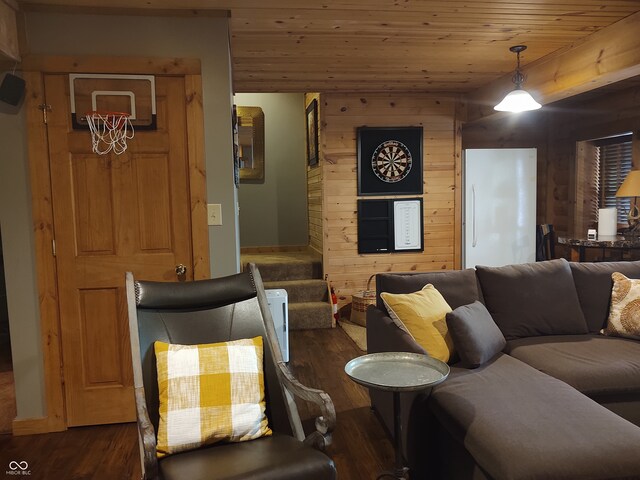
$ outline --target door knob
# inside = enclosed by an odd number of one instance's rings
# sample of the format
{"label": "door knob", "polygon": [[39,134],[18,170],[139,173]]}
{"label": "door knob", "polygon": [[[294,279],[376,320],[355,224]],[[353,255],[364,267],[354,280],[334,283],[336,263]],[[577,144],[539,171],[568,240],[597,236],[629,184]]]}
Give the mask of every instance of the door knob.
{"label": "door knob", "polygon": [[176,266],[175,270],[176,274],[178,277],[182,277],[186,275],[187,269],[187,268],[184,264],[180,264]]}

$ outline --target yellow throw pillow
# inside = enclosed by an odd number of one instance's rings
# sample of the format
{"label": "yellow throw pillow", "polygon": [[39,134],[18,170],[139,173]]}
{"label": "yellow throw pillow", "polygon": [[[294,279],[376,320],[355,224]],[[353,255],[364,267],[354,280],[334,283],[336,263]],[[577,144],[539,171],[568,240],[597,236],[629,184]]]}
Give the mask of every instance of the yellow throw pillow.
{"label": "yellow throw pillow", "polygon": [[193,345],[177,345],[156,341],[154,345],[157,366],[160,403],[159,410],[159,424],[157,438],[157,458],[221,441],[238,442],[254,439],[271,433],[265,411],[262,337],[253,338],[213,344]]}
{"label": "yellow throw pillow", "polygon": [[453,353],[453,342],[449,333],[446,321],[446,314],[453,311],[447,302],[432,284],[427,284],[422,290],[408,294],[393,294],[382,291],[381,296],[391,317],[398,326],[409,333],[419,345],[423,347],[431,357],[447,362]]}
{"label": "yellow throw pillow", "polygon": [[636,279],[630,279],[618,272],[612,273],[613,284],[612,295],[609,315],[606,328],[601,331],[604,335],[624,337],[640,340],[640,280]]}

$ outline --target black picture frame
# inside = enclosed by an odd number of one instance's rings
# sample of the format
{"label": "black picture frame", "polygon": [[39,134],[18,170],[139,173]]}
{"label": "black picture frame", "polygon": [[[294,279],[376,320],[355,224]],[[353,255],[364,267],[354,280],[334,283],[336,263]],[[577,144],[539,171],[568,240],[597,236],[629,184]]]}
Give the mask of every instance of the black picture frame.
{"label": "black picture frame", "polygon": [[306,133],[307,155],[307,164],[310,166],[318,165],[319,161],[318,130],[318,104],[317,99],[313,99],[307,107],[306,110]]}
{"label": "black picture frame", "polygon": [[[363,127],[357,128],[358,181],[357,190],[358,196],[377,195],[410,195],[423,194],[423,127],[419,126],[397,127]],[[386,180],[381,179],[383,173],[374,171],[373,162],[374,155],[377,159],[381,153],[391,146],[400,147],[406,158],[410,155],[410,167],[407,172],[394,178],[390,174]]]}
{"label": "black picture frame", "polygon": [[238,120],[237,107],[234,103],[232,113],[232,129],[233,151],[233,170],[234,186],[239,189],[240,177],[240,162],[239,147],[238,124]]}
{"label": "black picture frame", "polygon": [[[424,226],[423,201],[422,197],[408,198],[404,197],[393,199],[357,199],[357,206],[358,217],[357,221],[358,241],[358,254],[405,253],[415,253],[424,251]],[[400,219],[395,207],[399,204],[409,204],[414,204],[415,221],[409,225],[405,224],[406,220],[400,212]],[[402,231],[402,225],[411,229],[416,244],[407,246],[398,245],[398,230]]]}

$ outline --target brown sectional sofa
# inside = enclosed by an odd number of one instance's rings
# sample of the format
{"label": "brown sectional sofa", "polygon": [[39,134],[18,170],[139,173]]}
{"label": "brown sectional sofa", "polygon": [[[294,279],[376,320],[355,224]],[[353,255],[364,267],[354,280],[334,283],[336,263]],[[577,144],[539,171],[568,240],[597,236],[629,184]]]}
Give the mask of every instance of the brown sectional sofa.
{"label": "brown sectional sofa", "polygon": [[[427,394],[402,394],[402,406],[405,455],[412,470],[412,478],[479,479],[640,479],[640,341],[604,336],[599,333],[606,323],[612,287],[611,273],[618,271],[631,278],[640,278],[640,262],[578,263],[555,260],[496,268],[482,267],[459,271],[397,274],[389,273],[376,275],[377,303],[367,311],[368,352],[403,351],[426,353],[410,335],[396,326],[388,315],[379,292],[411,293],[432,282],[453,309],[481,301],[506,339],[505,348],[473,370],[454,356],[449,379]],[[371,389],[370,393],[373,407],[389,430],[393,432],[391,395]]]}

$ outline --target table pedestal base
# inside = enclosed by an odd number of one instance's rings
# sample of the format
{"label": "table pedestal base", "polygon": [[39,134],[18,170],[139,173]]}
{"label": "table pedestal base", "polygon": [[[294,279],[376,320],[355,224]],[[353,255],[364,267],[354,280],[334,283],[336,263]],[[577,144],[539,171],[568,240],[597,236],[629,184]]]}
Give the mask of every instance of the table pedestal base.
{"label": "table pedestal base", "polygon": [[390,478],[398,480],[406,480],[407,478],[407,473],[409,469],[406,467],[404,467],[400,470],[394,470],[393,472],[387,471],[382,472],[381,474],[376,477],[376,480],[379,480],[385,478]]}
{"label": "table pedestal base", "polygon": [[446,363],[426,355],[406,352],[379,352],[361,356],[352,360],[345,365],[345,372],[356,382],[367,387],[393,392],[393,404],[395,463],[394,468],[381,473],[376,479],[391,478],[398,480],[406,480],[409,473],[403,462],[402,427],[400,393],[423,391],[428,397],[432,387],[442,382],[448,377],[450,370]]}
{"label": "table pedestal base", "polygon": [[399,480],[406,480],[406,475],[409,469],[404,466],[402,450],[402,423],[400,408],[400,395],[398,391],[394,391],[393,394],[394,429],[395,445],[395,467],[393,472],[387,471],[382,472],[375,480],[379,480],[383,478],[393,478]]}

